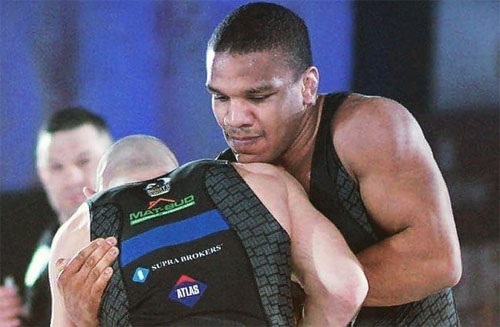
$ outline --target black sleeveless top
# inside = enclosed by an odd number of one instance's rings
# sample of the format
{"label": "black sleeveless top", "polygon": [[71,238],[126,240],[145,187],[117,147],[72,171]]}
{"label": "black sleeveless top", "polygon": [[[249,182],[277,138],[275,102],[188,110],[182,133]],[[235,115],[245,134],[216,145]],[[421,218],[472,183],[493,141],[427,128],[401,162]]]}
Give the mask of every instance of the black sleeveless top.
{"label": "black sleeveless top", "polygon": [[[386,237],[383,231],[378,228],[373,222],[362,202],[358,186],[349,175],[339,159],[332,142],[331,121],[336,111],[350,93],[334,93],[326,95],[312,159],[310,188],[309,197],[314,206],[335,224],[343,235],[351,250],[355,253],[359,252]],[[382,327],[393,326],[401,327],[406,326],[418,327],[427,326],[431,327],[440,326],[460,326],[451,289],[447,289],[419,301],[392,307],[363,307],[356,320],[354,326],[378,326]],[[218,154],[218,158],[235,161],[235,157],[229,148]]]}
{"label": "black sleeveless top", "polygon": [[[311,202],[339,228],[353,252],[357,253],[386,237],[382,231],[376,227],[363,204],[357,184],[350,177],[339,159],[332,142],[331,121],[337,109],[347,97],[349,93],[334,93],[326,96],[324,104],[319,128],[315,143],[315,147],[312,160],[310,194]],[[447,289],[437,294],[432,295],[420,301],[398,306],[377,308],[363,307],[354,326],[460,326],[451,289]]]}
{"label": "black sleeveless top", "polygon": [[199,160],[184,165],[168,174],[148,181],[129,184],[113,188],[88,201],[91,211],[91,238],[114,236],[118,237],[120,252],[119,258],[113,267],[115,272],[103,296],[99,316],[100,326],[293,326],[293,316],[291,303],[290,278],[291,269],[289,236],[263,205],[232,166],[225,161]]}

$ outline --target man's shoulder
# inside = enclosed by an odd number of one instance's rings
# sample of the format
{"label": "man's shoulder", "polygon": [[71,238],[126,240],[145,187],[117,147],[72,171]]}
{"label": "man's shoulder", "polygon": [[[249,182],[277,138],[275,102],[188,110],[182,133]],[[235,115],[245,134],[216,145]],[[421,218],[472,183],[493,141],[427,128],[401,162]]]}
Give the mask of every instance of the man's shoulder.
{"label": "man's shoulder", "polygon": [[290,181],[294,179],[284,168],[266,163],[232,163],[232,164],[241,177],[252,187],[252,185],[259,185],[259,188],[264,187],[266,191],[271,191],[275,192],[275,195],[279,193],[278,189],[281,189],[290,183]]}
{"label": "man's shoulder", "polygon": [[87,202],[83,202],[77,209],[73,215],[58,228],[55,234],[58,238],[63,237],[70,237],[75,233],[79,233],[83,230],[84,232],[88,228],[89,220],[89,208]]}
{"label": "man's shoulder", "polygon": [[358,171],[360,164],[364,165],[369,163],[371,167],[377,162],[385,162],[385,158],[392,158],[402,149],[409,149],[409,145],[421,142],[421,131],[418,123],[411,113],[401,104],[394,100],[384,97],[353,94],[344,102],[331,123],[331,128],[334,146],[339,158],[351,175],[356,175],[353,171]]}
{"label": "man's shoulder", "polygon": [[270,175],[280,175],[284,173],[285,172],[283,168],[267,163],[255,162],[253,163],[232,163],[233,166],[239,171],[247,171],[251,173],[257,174]]}
{"label": "man's shoulder", "polygon": [[53,259],[62,258],[62,257],[67,258],[71,257],[75,254],[77,250],[87,244],[90,240],[89,215],[88,206],[84,201],[76,211],[67,221],[63,223],[57,231],[53,239],[51,250],[52,251],[51,255]]}
{"label": "man's shoulder", "polygon": [[395,100],[386,97],[375,95],[370,95],[358,93],[350,93],[342,103],[339,109],[341,111],[349,113],[366,113],[383,112],[387,110],[391,110],[405,108]]}
{"label": "man's shoulder", "polygon": [[331,123],[331,126],[334,137],[347,137],[351,139],[356,136],[362,139],[373,137],[373,132],[389,132],[393,129],[398,129],[406,125],[409,121],[413,119],[409,111],[401,104],[394,100],[385,97],[356,94],[349,95],[339,108]]}

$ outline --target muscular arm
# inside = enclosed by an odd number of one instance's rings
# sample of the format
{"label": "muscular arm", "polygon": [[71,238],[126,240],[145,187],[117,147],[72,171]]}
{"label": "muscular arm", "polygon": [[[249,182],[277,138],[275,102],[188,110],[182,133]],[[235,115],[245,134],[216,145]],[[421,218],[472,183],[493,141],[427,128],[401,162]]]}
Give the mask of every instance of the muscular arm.
{"label": "muscular arm", "polygon": [[349,249],[338,229],[310,204],[305,192],[299,183],[283,170],[263,164],[253,164],[249,167],[260,173],[250,179],[245,176],[248,183],[273,215],[288,232],[291,238],[293,268],[295,277],[302,286],[306,294],[303,320],[299,322],[301,326],[346,326],[356,314],[362,303],[367,292],[368,285],[360,264],[353,253]]}
{"label": "muscular arm", "polygon": [[[84,204],[77,211],[67,222],[60,227],[55,236],[52,244],[51,255],[49,266],[49,277],[52,300],[52,305],[51,326],[71,327],[75,326],[72,322],[65,308],[63,296],[57,286],[57,280],[59,273],[59,268],[60,262],[58,262],[58,258],[70,258],[77,253],[79,249],[89,242],[88,237],[89,233],[84,234],[84,229],[80,222],[88,218],[88,213]],[[87,240],[85,243],[85,236],[87,236]]]}
{"label": "muscular arm", "polygon": [[459,245],[447,188],[429,147],[418,124],[402,106],[390,100],[379,98],[370,98],[359,101],[339,116],[334,122],[343,122],[334,127],[334,141],[340,157],[349,172],[358,182],[363,201],[374,222],[391,236],[359,253],[358,258],[363,266],[371,287],[364,305],[371,306],[390,306],[414,301],[456,284],[460,278],[461,266]]}
{"label": "muscular arm", "polygon": [[97,316],[102,294],[112,274],[112,270],[109,266],[115,259],[118,254],[118,249],[113,247],[116,243],[115,238],[103,239],[97,239],[90,243],[89,220],[88,207],[84,204],[77,211],[58,231],[53,241],[49,275],[53,302],[51,326],[58,327],[98,327],[98,321]]}
{"label": "muscular arm", "polygon": [[305,192],[297,182],[289,177],[288,182],[288,205],[292,223],[291,229],[292,247],[292,260],[294,264],[294,271],[303,287],[306,294],[306,298],[304,306],[304,316],[301,326],[345,326],[353,319],[360,307],[367,293],[368,284],[360,264],[348,246],[338,229],[310,204]]}

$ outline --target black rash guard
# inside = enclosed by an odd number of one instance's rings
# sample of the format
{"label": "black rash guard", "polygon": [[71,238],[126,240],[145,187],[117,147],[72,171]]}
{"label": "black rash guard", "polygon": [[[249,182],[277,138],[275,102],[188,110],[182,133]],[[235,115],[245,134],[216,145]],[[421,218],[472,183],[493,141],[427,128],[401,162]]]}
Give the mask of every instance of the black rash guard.
{"label": "black rash guard", "polygon": [[[388,236],[373,223],[362,201],[358,186],[349,175],[339,159],[332,142],[331,121],[336,111],[349,94],[348,92],[327,94],[324,102],[319,129],[316,137],[311,169],[311,180],[309,197],[314,206],[335,224],[341,232],[352,251],[357,253]],[[356,320],[354,326],[378,326],[383,327],[392,326],[405,327],[440,326],[444,327],[460,325],[453,296],[451,289],[446,289],[422,300],[398,306],[388,307],[363,307]],[[229,148],[218,154],[218,159],[234,161],[236,160]]]}
{"label": "black rash guard", "polygon": [[113,268],[115,272],[104,294],[99,314],[100,326],[292,326],[290,242],[289,236],[263,205],[232,166],[225,161],[199,160],[184,165],[171,173],[148,181],[115,187],[88,201],[91,214],[91,238],[116,236],[119,242],[120,256]]}

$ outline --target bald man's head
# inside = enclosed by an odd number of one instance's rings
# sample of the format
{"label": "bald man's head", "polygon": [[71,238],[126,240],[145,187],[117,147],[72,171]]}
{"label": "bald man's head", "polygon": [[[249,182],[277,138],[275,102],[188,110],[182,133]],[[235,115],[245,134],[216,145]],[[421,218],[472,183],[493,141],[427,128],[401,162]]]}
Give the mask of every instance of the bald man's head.
{"label": "bald man's head", "polygon": [[97,191],[102,191],[118,185],[150,179],[162,175],[171,171],[178,167],[178,162],[175,156],[165,144],[160,140],[154,137],[146,135],[131,135],[123,138],[112,144],[100,160],[97,173]]}

